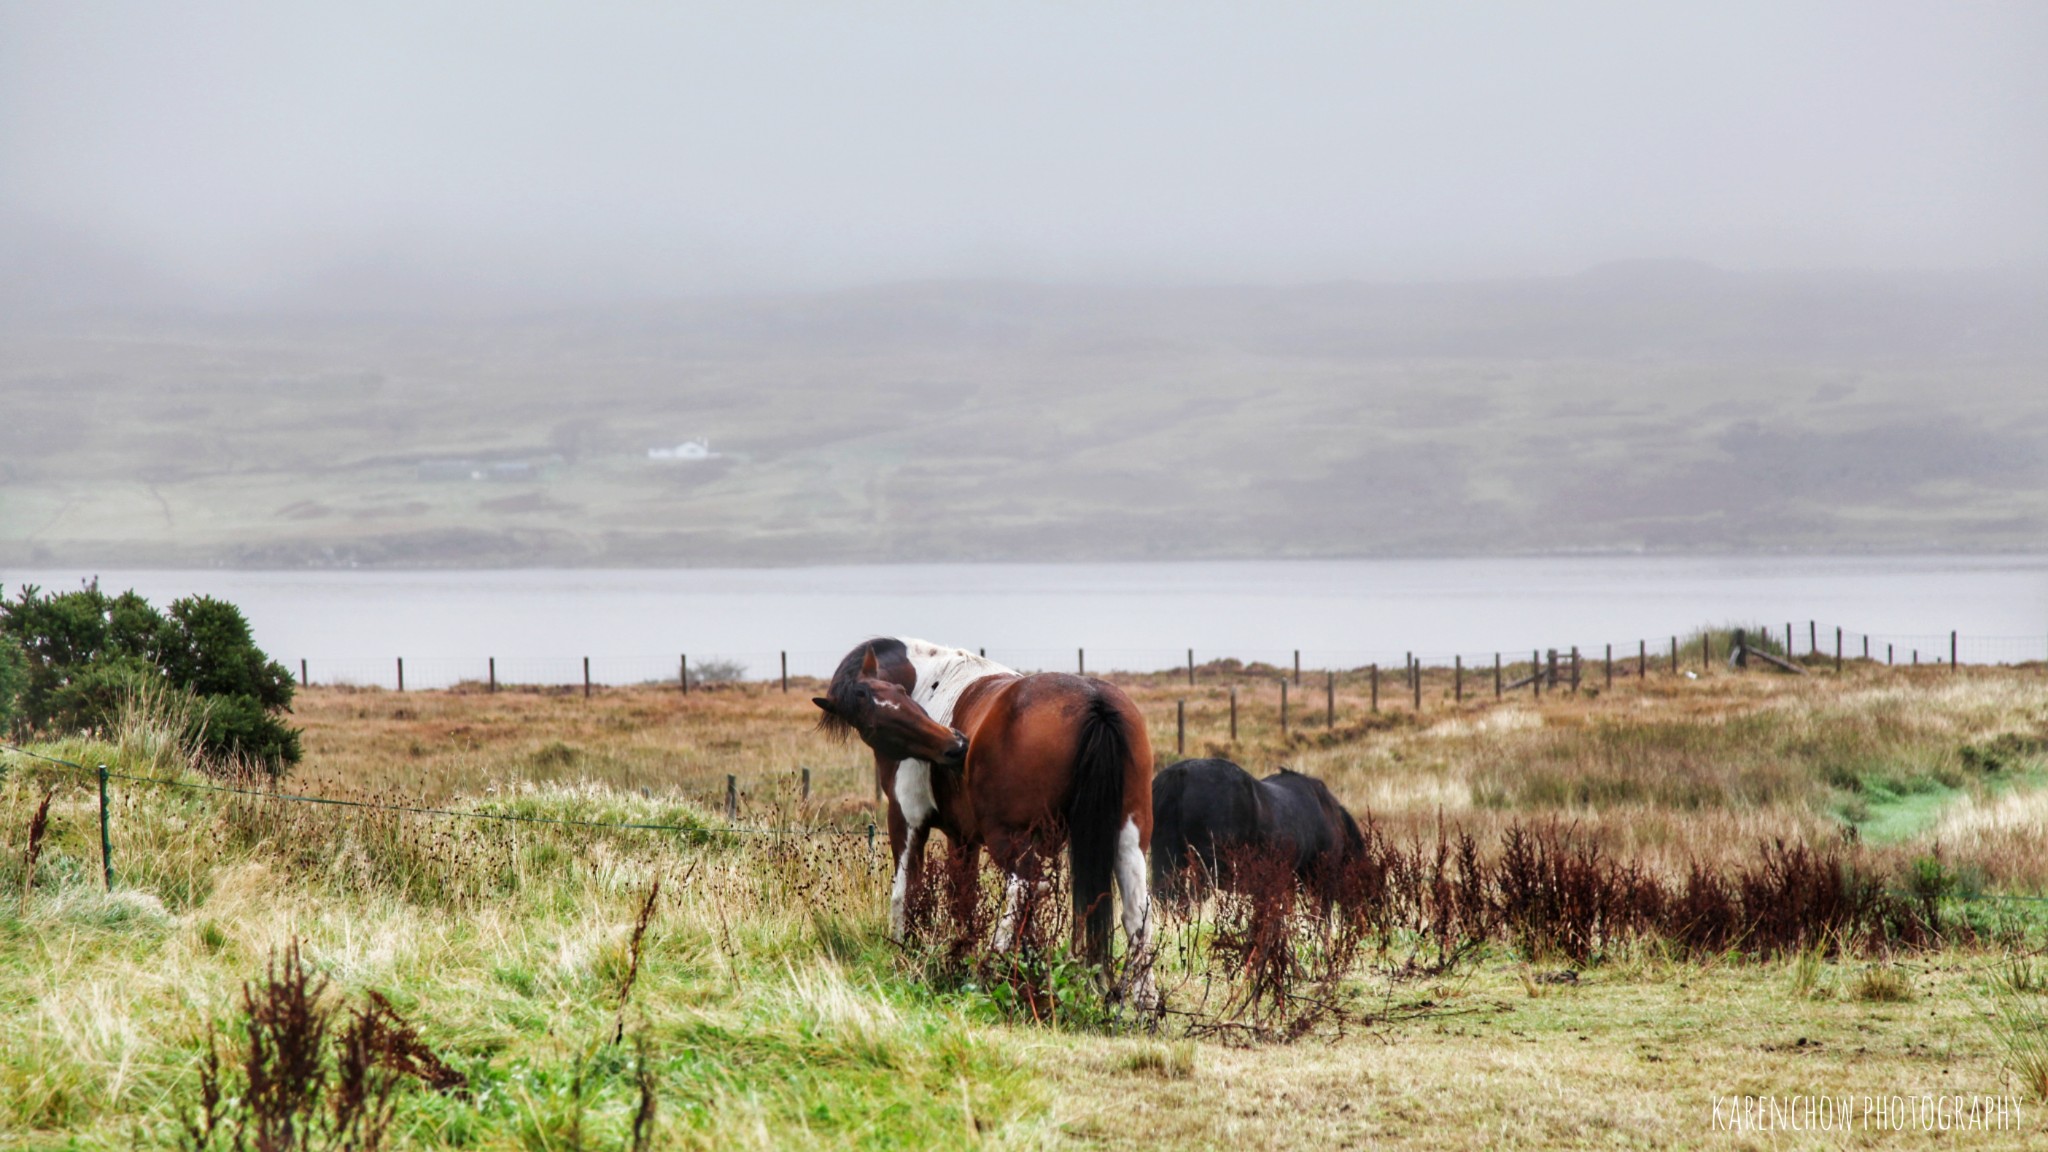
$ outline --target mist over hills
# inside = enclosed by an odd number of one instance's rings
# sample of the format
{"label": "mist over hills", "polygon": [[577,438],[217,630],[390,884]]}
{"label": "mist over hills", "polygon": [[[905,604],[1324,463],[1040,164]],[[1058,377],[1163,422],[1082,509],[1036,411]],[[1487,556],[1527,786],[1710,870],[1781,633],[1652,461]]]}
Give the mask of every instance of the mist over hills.
{"label": "mist over hills", "polygon": [[690,565],[939,559],[1094,559],[1661,550],[1937,551],[2038,549],[2048,537],[2048,276],[2037,270],[1939,273],[1740,273],[1677,260],[1607,264],[1573,276],[1479,282],[1176,287],[944,282],[511,312],[409,303],[214,313],[169,308],[157,285],[98,299],[10,282],[0,326],[0,564],[243,565]]}

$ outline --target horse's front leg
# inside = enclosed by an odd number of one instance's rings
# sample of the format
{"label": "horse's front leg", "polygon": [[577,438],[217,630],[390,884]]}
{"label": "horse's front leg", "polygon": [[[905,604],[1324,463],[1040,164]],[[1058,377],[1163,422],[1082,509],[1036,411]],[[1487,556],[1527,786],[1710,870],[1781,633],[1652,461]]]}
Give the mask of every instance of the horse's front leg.
{"label": "horse's front leg", "polygon": [[900,942],[906,939],[907,931],[906,915],[908,902],[913,893],[913,886],[922,883],[922,860],[930,829],[928,825],[920,824],[908,827],[901,852],[898,856],[890,900],[890,927],[892,939]]}
{"label": "horse's front leg", "polygon": [[999,953],[1009,951],[1014,942],[1016,925],[1027,883],[1021,876],[1014,872],[1006,872],[1004,902],[993,941],[993,948]]}

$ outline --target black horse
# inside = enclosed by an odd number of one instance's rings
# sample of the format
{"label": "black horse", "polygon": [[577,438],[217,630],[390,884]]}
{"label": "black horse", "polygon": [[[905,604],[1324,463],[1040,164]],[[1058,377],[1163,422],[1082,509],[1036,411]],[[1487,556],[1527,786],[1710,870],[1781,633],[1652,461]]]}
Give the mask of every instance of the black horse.
{"label": "black horse", "polygon": [[1262,781],[1229,760],[1210,758],[1181,761],[1161,771],[1152,782],[1153,832],[1151,867],[1155,893],[1177,899],[1192,894],[1182,890],[1193,865],[1198,884],[1208,877],[1227,889],[1232,887],[1231,860],[1243,852],[1271,851],[1291,860],[1298,879],[1324,887],[1334,881],[1341,867],[1364,851],[1364,840],[1354,819],[1322,782],[1284,768]]}

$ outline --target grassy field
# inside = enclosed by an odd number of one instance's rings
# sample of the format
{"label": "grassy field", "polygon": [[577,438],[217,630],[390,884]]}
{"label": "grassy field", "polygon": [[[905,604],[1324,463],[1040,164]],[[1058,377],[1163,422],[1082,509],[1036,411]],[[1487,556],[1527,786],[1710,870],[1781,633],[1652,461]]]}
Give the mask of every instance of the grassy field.
{"label": "grassy field", "polygon": [[[250,1031],[243,997],[296,939],[338,1011],[379,993],[468,1084],[462,1091],[397,1090],[390,1145],[544,1149],[632,1147],[635,1115],[653,1101],[652,1147],[2029,1147],[2041,1141],[2048,1075],[2047,918],[2033,900],[2048,890],[2048,675],[2041,669],[1893,669],[1853,665],[1845,673],[1660,675],[1571,693],[1453,702],[1449,677],[1430,672],[1419,717],[1390,689],[1374,714],[1363,677],[1342,678],[1331,728],[1315,690],[1282,734],[1267,670],[1223,666],[1122,680],[1153,718],[1153,744],[1171,759],[1176,701],[1189,701],[1189,754],[1224,752],[1260,772],[1285,763],[1318,775],[1395,842],[1428,843],[1440,826],[1470,831],[1489,851],[1510,824],[1559,826],[1663,877],[1750,860],[1771,839],[1836,848],[1898,884],[1932,874],[1951,942],[1928,949],[1815,948],[1772,958],[1690,952],[1653,937],[1614,941],[1583,961],[1493,940],[1435,971],[1401,950],[1367,953],[1344,979],[1358,1010],[1291,1044],[1187,1040],[1192,1017],[1171,1014],[1154,1030],[1077,995],[1066,1025],[1018,1022],[987,986],[933,980],[931,960],[885,940],[886,864],[867,844],[873,806],[866,756],[812,732],[808,685],[672,690],[446,692],[306,691],[298,703],[309,755],[289,790],[513,815],[659,824],[672,831],[599,830],[289,804],[116,780],[112,810],[115,887],[102,892],[91,778],[8,756],[0,803],[0,1144],[37,1148],[175,1146],[202,1096],[201,1057],[218,1029],[229,1091]],[[152,778],[201,782],[155,729],[141,720],[101,741],[53,741],[37,750]],[[1968,1131],[1883,1128],[1871,1101],[1937,1096],[2018,1098],[2020,1125]],[[1851,1097],[1848,1133],[1726,1130],[1742,1097]],[[1168,918],[1162,982],[1182,1009],[1229,974],[1202,960],[1202,923]],[[722,800],[727,775],[738,778],[742,826],[805,829],[786,838],[728,831]],[[55,784],[32,888],[23,885],[33,813]],[[1231,683],[1239,684],[1239,741],[1227,740]]]}

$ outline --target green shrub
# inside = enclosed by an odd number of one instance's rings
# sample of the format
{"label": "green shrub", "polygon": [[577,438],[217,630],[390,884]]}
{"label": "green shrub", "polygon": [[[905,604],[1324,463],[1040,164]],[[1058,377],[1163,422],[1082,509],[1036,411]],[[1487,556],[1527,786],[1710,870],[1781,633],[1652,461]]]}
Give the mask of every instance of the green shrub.
{"label": "green shrub", "polygon": [[[128,701],[161,696],[163,688],[189,699],[187,740],[216,765],[242,761],[277,775],[300,759],[299,733],[280,718],[290,708],[294,687],[290,673],[255,646],[246,620],[233,604],[203,596],[175,600],[166,615],[132,591],[110,598],[93,583],[75,592],[48,594],[25,586],[16,600],[0,602],[0,633],[24,659],[18,692],[9,697],[0,691],[0,718],[7,718],[8,700],[15,701],[14,723],[55,731],[112,731]],[[0,690],[6,689],[5,655],[0,653]]]}
{"label": "green shrub", "polygon": [[0,633],[0,737],[11,731],[19,714],[19,702],[26,685],[28,672],[27,659],[18,642],[5,633]]}

